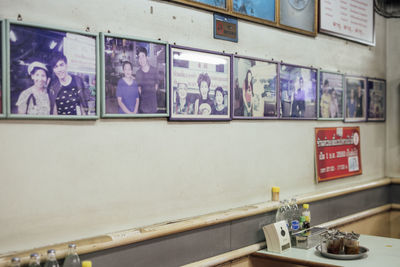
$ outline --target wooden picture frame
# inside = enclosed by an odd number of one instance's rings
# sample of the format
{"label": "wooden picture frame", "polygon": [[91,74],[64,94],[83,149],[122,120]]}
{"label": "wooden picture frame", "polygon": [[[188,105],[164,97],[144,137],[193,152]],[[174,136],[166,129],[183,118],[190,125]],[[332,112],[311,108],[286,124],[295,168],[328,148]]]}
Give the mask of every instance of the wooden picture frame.
{"label": "wooden picture frame", "polygon": [[319,0],[278,0],[278,27],[284,29],[295,32],[315,37],[317,35],[318,25],[318,8]]}
{"label": "wooden picture frame", "polygon": [[318,120],[344,120],[344,75],[340,73],[336,72],[327,71],[319,70],[318,77],[318,96],[317,100],[318,106]]}
{"label": "wooden picture frame", "polygon": [[170,46],[170,120],[198,120],[202,121],[227,120],[231,120],[231,91],[232,55],[180,46]]}
{"label": "wooden picture frame", "polygon": [[7,114],[8,118],[29,119],[97,119],[99,115],[99,41],[98,34],[24,22],[7,20],[6,27],[7,63]]}
{"label": "wooden picture frame", "polygon": [[280,118],[283,119],[308,120],[317,120],[317,80],[318,72],[316,68],[283,63],[279,63],[279,72]]}
{"label": "wooden picture frame", "polygon": [[367,120],[367,80],[365,77],[349,75],[345,75],[345,109],[344,122],[362,122]]}
{"label": "wooden picture frame", "polygon": [[5,31],[6,29],[5,24],[5,20],[0,20],[0,118],[5,118],[6,116],[6,109],[7,111],[6,104],[6,83],[7,85],[6,78],[6,58]]}
{"label": "wooden picture frame", "polygon": [[367,115],[368,113],[367,120],[369,121],[384,122],[386,119],[386,80],[382,79],[372,78],[367,78],[367,90],[368,94],[367,101],[368,99],[367,108]]}
{"label": "wooden picture frame", "polygon": [[[100,33],[101,57],[101,116],[105,118],[126,118],[155,117],[165,117],[169,116],[169,49],[167,42],[150,40],[129,36],[104,33]],[[127,68],[127,74],[123,74]]]}
{"label": "wooden picture frame", "polygon": [[277,62],[242,56],[234,55],[232,64],[233,66],[232,110],[232,119],[277,119],[279,115],[279,91],[278,89],[279,85],[278,64]]}

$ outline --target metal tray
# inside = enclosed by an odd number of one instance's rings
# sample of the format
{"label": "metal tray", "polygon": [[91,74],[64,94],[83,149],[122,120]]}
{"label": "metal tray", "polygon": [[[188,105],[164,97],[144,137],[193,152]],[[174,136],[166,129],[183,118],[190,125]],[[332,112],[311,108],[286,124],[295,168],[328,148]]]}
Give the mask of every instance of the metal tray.
{"label": "metal tray", "polygon": [[368,254],[366,253],[370,250],[368,248],[361,246],[359,246],[359,254],[335,254],[329,253],[325,251],[322,251],[321,246],[322,245],[318,245],[316,248],[317,251],[323,256],[328,258],[344,260],[351,260],[358,259],[362,258]]}

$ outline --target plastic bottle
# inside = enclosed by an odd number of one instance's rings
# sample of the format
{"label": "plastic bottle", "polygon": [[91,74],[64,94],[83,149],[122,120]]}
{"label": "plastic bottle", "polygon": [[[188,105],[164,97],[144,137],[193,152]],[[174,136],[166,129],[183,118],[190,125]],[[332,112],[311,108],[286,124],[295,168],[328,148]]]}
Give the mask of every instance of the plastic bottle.
{"label": "plastic bottle", "polygon": [[53,249],[51,249],[47,251],[47,260],[44,266],[45,267],[59,267],[59,265],[56,258],[56,251]]}
{"label": "plastic bottle", "polygon": [[11,259],[11,267],[18,267],[22,266],[20,264],[20,259],[19,257],[15,257]]}
{"label": "plastic bottle", "polygon": [[92,267],[92,262],[90,261],[83,261],[82,263],[82,267]]}
{"label": "plastic bottle", "polygon": [[306,229],[305,226],[305,219],[306,221],[305,216],[300,216],[300,229],[302,230]]}
{"label": "plastic bottle", "polygon": [[306,222],[309,222],[307,223],[311,224],[311,213],[309,209],[309,204],[303,204],[303,207],[302,216],[305,216]]}
{"label": "plastic bottle", "polygon": [[42,266],[40,264],[40,258],[39,254],[35,253],[32,253],[30,256],[29,264],[28,267],[38,267]]}
{"label": "plastic bottle", "polygon": [[68,252],[63,264],[63,267],[81,267],[81,264],[80,259],[76,251],[76,245],[74,244],[69,244],[68,247]]}
{"label": "plastic bottle", "polygon": [[285,220],[284,213],[285,212],[284,203],[283,201],[280,201],[279,207],[278,207],[276,215],[276,222],[278,222],[284,220]]}
{"label": "plastic bottle", "polygon": [[291,229],[295,231],[300,229],[299,221],[300,217],[300,211],[297,204],[297,200],[294,198],[292,198],[290,204],[290,221]]}

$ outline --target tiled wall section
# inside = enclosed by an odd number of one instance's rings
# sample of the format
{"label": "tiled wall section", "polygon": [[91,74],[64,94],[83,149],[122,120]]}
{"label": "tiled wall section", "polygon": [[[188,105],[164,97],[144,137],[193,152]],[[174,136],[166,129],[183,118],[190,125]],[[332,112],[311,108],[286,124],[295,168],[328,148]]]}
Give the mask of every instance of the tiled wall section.
{"label": "tiled wall section", "polygon": [[[260,242],[265,240],[262,230],[262,226],[271,223],[275,220],[275,211],[249,217],[213,226],[181,233],[120,247],[83,255],[80,257],[84,260],[91,259],[96,267],[125,266],[146,267],[150,266],[155,267],[174,267],[218,255],[233,250]],[[384,205],[391,202],[400,203],[400,184],[393,184],[392,185],[369,189],[364,191],[357,192],[342,196],[310,203],[310,207],[312,216],[312,224],[315,225],[342,217],[368,209]]]}

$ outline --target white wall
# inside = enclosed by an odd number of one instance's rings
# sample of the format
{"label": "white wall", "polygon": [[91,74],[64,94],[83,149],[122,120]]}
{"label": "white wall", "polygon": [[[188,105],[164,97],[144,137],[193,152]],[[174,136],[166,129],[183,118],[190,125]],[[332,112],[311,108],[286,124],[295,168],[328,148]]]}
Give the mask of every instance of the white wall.
{"label": "white wall", "polygon": [[[361,127],[363,175],[319,184],[314,183],[314,127],[343,126],[342,122],[294,121],[240,121],[208,123],[204,122],[168,122],[164,119],[140,119],[134,120],[102,119],[97,121],[28,121],[6,120],[0,121],[0,162],[1,166],[0,191],[0,253],[86,237],[160,222],[203,214],[270,200],[271,185],[280,185],[283,197],[312,192],[334,186],[349,186],[355,182],[379,178],[385,176],[386,126],[390,123],[359,123],[350,125]],[[212,14],[162,1],[134,0],[84,0],[55,1],[51,0],[1,0],[0,5],[0,18],[16,18],[20,13],[25,21],[78,29],[90,27],[92,31],[103,31],[164,40],[182,45],[233,53],[319,67],[323,69],[386,78],[386,19],[376,16],[377,46],[370,47],[323,35],[313,38],[239,20],[239,44],[213,39]]]}
{"label": "white wall", "polygon": [[400,19],[387,19],[387,49],[388,53],[387,60],[387,134],[387,159],[386,172],[388,176],[396,177],[400,177],[400,103],[400,49],[399,51],[400,43]]}

